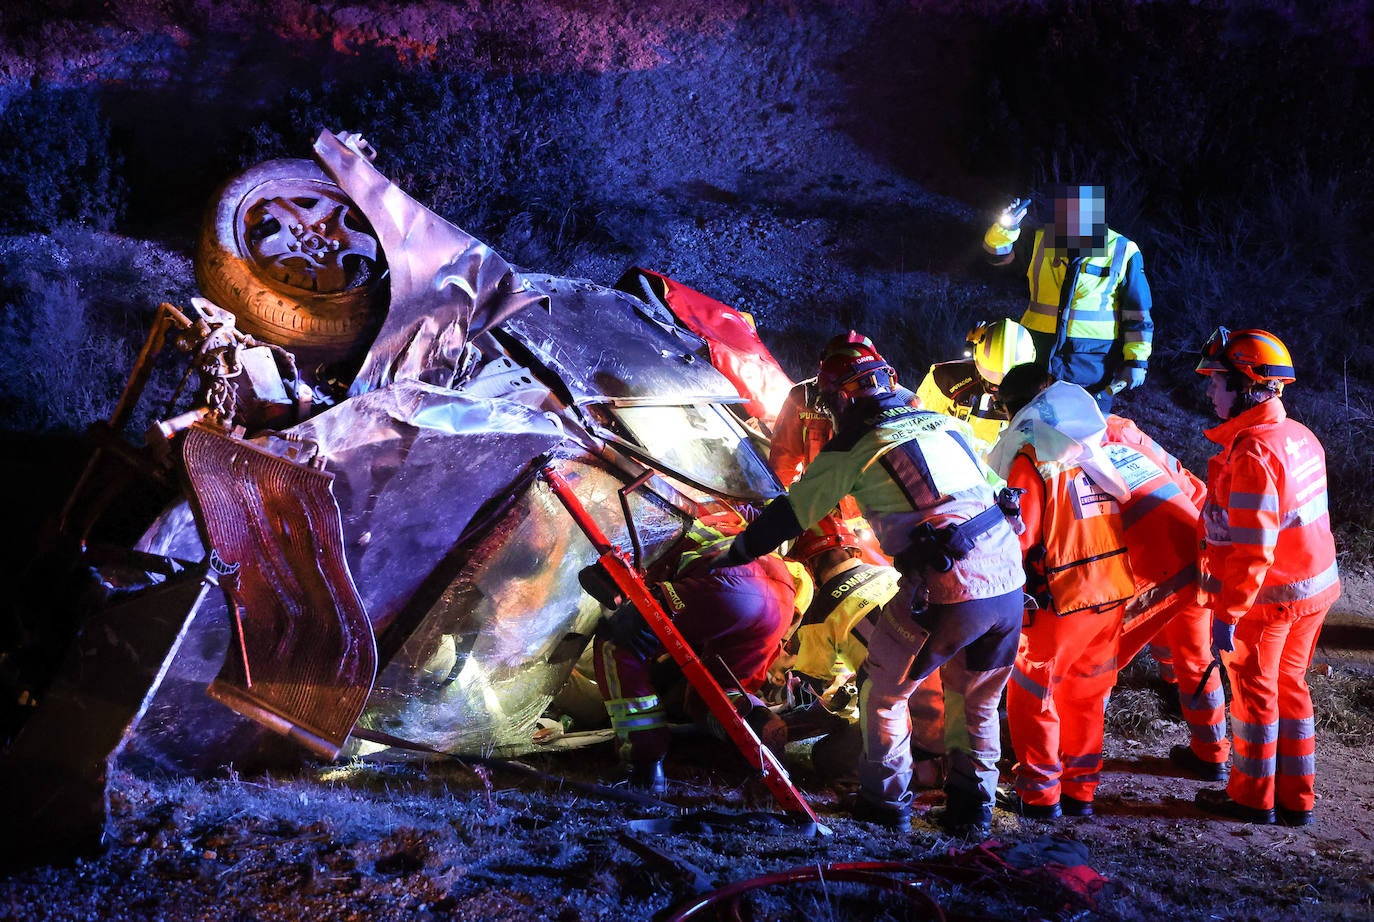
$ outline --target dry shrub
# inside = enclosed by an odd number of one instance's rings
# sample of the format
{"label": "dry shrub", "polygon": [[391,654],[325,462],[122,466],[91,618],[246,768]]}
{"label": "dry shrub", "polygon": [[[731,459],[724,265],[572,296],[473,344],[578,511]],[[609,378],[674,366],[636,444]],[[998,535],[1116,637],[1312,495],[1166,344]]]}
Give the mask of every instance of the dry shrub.
{"label": "dry shrub", "polygon": [[1347,747],[1364,749],[1374,744],[1374,675],[1349,669],[1332,668],[1327,675],[1309,674],[1309,685],[1312,696],[1317,728],[1321,733],[1331,736]]}

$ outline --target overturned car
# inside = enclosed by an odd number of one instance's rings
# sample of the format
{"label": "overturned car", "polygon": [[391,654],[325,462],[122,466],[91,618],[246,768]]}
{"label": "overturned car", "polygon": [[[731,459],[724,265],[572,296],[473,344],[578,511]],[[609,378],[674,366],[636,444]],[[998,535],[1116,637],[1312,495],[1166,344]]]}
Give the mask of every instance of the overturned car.
{"label": "overturned car", "polygon": [[[490,248],[417,202],[372,166],[375,154],[359,135],[322,132],[312,160],[270,161],[233,178],[210,206],[198,246],[196,272],[203,295],[187,309],[165,304],[114,417],[62,515],[61,531],[99,589],[64,665],[7,749],[3,769],[10,809],[37,821],[54,853],[99,840],[107,760],[115,757],[179,771],[269,765],[302,752],[325,758],[370,754],[518,752],[530,746],[531,728],[573,675],[602,612],[578,584],[577,571],[607,552],[598,534],[638,571],[647,570],[707,508],[761,504],[782,489],[765,461],[768,428],[790,385],[743,315],[654,272],[632,269],[614,288],[516,269]],[[119,436],[165,341],[180,345],[201,385],[193,405],[160,421],[139,448]],[[99,524],[121,489],[171,495],[131,548],[102,544]],[[26,858],[43,858],[44,843],[28,842]]]}

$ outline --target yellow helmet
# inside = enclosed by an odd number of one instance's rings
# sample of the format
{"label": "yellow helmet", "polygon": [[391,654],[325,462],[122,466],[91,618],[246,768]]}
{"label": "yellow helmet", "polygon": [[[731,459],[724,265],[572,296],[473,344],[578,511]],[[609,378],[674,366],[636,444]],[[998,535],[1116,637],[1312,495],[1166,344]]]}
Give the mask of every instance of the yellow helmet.
{"label": "yellow helmet", "polygon": [[968,334],[969,354],[974,360],[979,375],[987,383],[995,386],[1000,384],[1007,371],[1018,365],[1033,362],[1035,358],[1035,347],[1030,332],[1020,324],[1010,319],[1002,319],[994,321],[978,323]]}

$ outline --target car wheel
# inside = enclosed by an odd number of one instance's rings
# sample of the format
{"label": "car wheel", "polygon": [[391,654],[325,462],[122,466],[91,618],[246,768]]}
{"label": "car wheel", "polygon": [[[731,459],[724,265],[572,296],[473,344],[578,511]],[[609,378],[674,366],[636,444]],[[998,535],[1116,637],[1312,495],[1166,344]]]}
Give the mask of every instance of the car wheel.
{"label": "car wheel", "polygon": [[203,295],[235,315],[239,329],[261,340],[282,347],[343,356],[369,340],[386,311],[385,258],[372,228],[356,205],[314,161],[286,159],[262,162],[231,178],[219,191],[203,218],[195,259],[195,277]]}

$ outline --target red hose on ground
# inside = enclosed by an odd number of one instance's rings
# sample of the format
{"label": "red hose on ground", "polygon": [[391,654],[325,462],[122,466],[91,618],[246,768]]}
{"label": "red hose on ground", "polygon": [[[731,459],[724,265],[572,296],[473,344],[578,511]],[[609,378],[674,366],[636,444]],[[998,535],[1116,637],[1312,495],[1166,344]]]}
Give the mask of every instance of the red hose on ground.
{"label": "red hose on ground", "polygon": [[924,881],[896,879],[888,875],[895,873],[915,873],[920,871],[920,867],[904,862],[851,862],[822,865],[810,865],[772,873],[733,883],[704,895],[666,917],[664,922],[683,922],[696,916],[700,912],[729,900],[733,900],[750,891],[781,884],[834,881],[861,883],[902,893],[914,901],[924,903],[929,911],[931,920],[942,922],[945,918],[942,906],[920,888]]}

